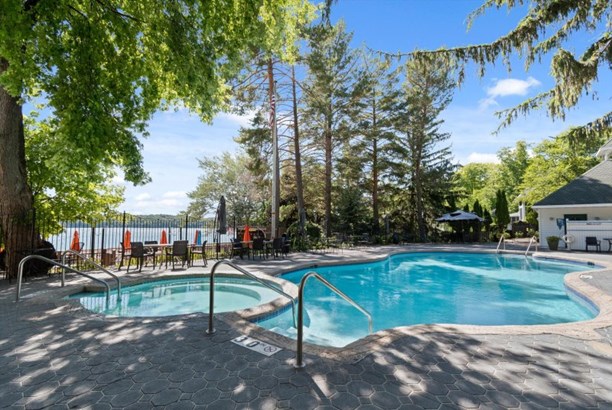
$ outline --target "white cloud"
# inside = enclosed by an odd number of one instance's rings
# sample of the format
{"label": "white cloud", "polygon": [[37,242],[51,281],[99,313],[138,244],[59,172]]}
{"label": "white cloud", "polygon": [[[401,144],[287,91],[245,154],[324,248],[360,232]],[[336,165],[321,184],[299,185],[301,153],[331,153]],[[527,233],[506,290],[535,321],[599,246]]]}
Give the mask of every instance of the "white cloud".
{"label": "white cloud", "polygon": [[137,195],[136,194],[135,199],[136,201],[143,202],[147,201],[151,199],[151,195],[148,193],[142,193]]}
{"label": "white cloud", "polygon": [[515,95],[523,96],[527,94],[530,88],[536,87],[542,85],[539,81],[530,76],[527,80],[511,79],[513,78],[508,79],[498,80],[494,86],[487,89],[487,96],[493,97]]}
{"label": "white cloud", "polygon": [[163,198],[168,199],[182,199],[187,197],[187,193],[184,191],[168,191],[170,192],[165,192],[162,196]]}
{"label": "white cloud", "polygon": [[491,106],[495,106],[499,105],[496,98],[516,95],[517,96],[526,96],[531,89],[540,86],[541,82],[531,76],[524,80],[510,78],[499,80],[494,80],[495,82],[492,87],[487,88],[487,97],[479,101],[479,109],[484,110]]}
{"label": "white cloud", "polygon": [[243,116],[232,113],[221,113],[217,115],[215,119],[222,119],[236,124],[242,127],[251,127],[251,122],[255,115],[255,111],[246,113],[247,114]]}
{"label": "white cloud", "polygon": [[490,153],[484,153],[472,152],[472,153],[468,155],[466,164],[467,163],[500,163],[499,159],[496,154]]}

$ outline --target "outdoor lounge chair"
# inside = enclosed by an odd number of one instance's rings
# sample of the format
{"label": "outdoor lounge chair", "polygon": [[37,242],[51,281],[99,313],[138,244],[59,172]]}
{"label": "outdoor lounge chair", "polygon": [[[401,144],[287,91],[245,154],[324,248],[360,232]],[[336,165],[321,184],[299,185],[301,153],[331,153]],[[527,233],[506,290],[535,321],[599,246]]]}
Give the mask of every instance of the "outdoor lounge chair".
{"label": "outdoor lounge chair", "polygon": [[191,266],[194,266],[194,256],[197,255],[202,255],[203,265],[205,267],[207,266],[206,249],[206,247],[207,241],[205,241],[200,245],[192,245],[192,246],[190,254],[191,262]]}
{"label": "outdoor lounge chair", "polygon": [[188,240],[180,240],[178,241],[174,241],[171,248],[166,249],[166,269],[168,265],[168,260],[172,260],[172,268],[174,271],[175,265],[175,261],[178,257],[181,261],[181,267],[185,267],[184,266],[186,262],[189,268],[189,263]]}
{"label": "outdoor lounge chair", "polygon": [[588,253],[589,246],[594,246],[596,247],[596,251],[601,252],[601,241],[599,240],[595,237],[587,237],[585,238],[586,242],[585,249]]}

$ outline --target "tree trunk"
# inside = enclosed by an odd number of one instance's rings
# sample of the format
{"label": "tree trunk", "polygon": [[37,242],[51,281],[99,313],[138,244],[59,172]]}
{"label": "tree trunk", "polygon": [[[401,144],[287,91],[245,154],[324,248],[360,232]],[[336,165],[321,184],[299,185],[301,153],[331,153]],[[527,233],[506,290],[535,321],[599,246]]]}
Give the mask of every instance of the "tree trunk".
{"label": "tree trunk", "polygon": [[329,121],[324,132],[325,132],[324,139],[325,163],[325,190],[324,194],[325,216],[325,233],[327,237],[331,237],[331,205],[332,183],[332,140],[331,125]]}
{"label": "tree trunk", "polygon": [[[27,182],[24,135],[22,109],[17,97],[12,96],[0,85],[0,212],[1,220],[4,245],[7,251],[6,266],[9,278],[14,278],[17,274],[17,267],[20,259],[31,251],[33,246],[32,227],[32,219],[27,217],[32,210],[33,204],[32,192]],[[8,62],[0,56],[0,75],[8,69]]]}
{"label": "tree trunk", "polygon": [[297,205],[298,215],[298,233],[301,240],[305,240],[305,228],[306,216],[304,200],[303,183],[302,174],[301,159],[300,142],[298,120],[298,111],[296,89],[295,70],[293,65],[292,68],[292,87],[293,105],[294,127],[294,146],[295,164]]}
{"label": "tree trunk", "polygon": [[372,143],[372,195],[373,219],[372,229],[374,234],[378,235],[380,231],[379,218],[378,183],[379,176],[378,173],[378,150],[377,143],[378,139],[376,134],[378,133],[377,126],[376,97],[374,96],[372,103],[373,110],[372,113],[372,129],[374,133]]}

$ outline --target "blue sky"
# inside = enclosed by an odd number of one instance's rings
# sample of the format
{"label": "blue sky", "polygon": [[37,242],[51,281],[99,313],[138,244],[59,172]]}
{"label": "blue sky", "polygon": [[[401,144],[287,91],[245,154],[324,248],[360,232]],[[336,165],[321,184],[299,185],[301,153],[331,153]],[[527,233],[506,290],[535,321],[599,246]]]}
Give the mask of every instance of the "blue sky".
{"label": "blue sky", "polygon": [[[610,109],[610,93],[612,78],[610,71],[602,72],[594,90],[599,91],[599,101],[585,95],[578,107],[570,111],[564,121],[553,122],[542,112],[534,112],[525,119],[520,119],[497,135],[492,135],[499,122],[493,112],[511,107],[527,98],[550,88],[554,84],[549,72],[551,54],[525,72],[521,59],[513,59],[512,72],[508,73],[501,63],[489,68],[483,78],[478,78],[476,65],[468,69],[466,82],[455,92],[453,102],[441,116],[445,121],[443,130],[452,134],[450,142],[456,163],[496,161],[496,151],[503,147],[512,146],[520,139],[535,144],[574,125],[583,124],[602,115]],[[524,15],[525,9],[507,10],[491,10],[478,18],[470,31],[466,30],[466,16],[481,4],[482,0],[338,0],[332,11],[332,20],[344,19],[348,31],[354,32],[353,43],[355,47],[366,45],[373,49],[394,53],[411,51],[417,48],[432,49],[490,42],[511,30]],[[144,140],[144,165],[154,181],[145,186],[137,187],[126,184],[119,178],[115,181],[126,186],[126,201],[121,210],[139,214],[158,213],[174,214],[185,209],[189,202],[186,194],[195,188],[200,171],[197,159],[220,154],[225,151],[235,151],[239,148],[233,141],[240,126],[248,124],[248,119],[229,114],[219,114],[211,125],[203,124],[198,117],[181,110],[158,113],[150,123],[150,137]],[[585,44],[597,37],[601,31],[581,33],[565,46],[568,50],[582,53]]]}

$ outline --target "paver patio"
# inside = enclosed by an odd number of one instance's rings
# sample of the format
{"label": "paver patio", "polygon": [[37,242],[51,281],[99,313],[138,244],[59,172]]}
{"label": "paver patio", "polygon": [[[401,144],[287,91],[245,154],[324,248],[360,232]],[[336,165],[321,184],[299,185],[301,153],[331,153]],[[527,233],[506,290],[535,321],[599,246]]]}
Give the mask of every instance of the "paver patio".
{"label": "paver patio", "polygon": [[[295,351],[285,349],[269,358],[230,342],[242,330],[228,320],[216,319],[217,332],[213,336],[206,335],[207,315],[200,314],[169,318],[141,319],[102,318],[77,306],[44,297],[59,286],[57,278],[26,282],[23,290],[24,298],[18,303],[14,302],[15,286],[4,283],[0,289],[0,405],[11,408],[143,408],[276,409],[338,408],[342,409],[449,408],[612,408],[612,323],[597,330],[597,337],[571,337],[561,334],[482,334],[459,329],[453,331],[435,326],[414,326],[407,334],[365,354],[334,358],[306,351],[307,367],[298,370],[293,367]],[[355,257],[358,252],[365,258],[379,256],[386,249],[369,250],[334,255],[294,255],[286,261],[243,261],[244,266],[272,271],[303,263]],[[612,270],[593,273],[589,283],[612,296]],[[82,284],[85,280],[70,276],[68,285]],[[612,263],[611,256],[597,255],[603,262]],[[203,268],[189,268],[188,273],[203,272]],[[144,270],[141,275],[152,275]]]}

